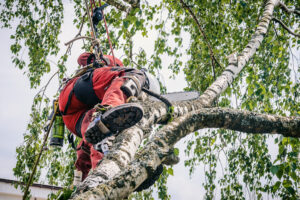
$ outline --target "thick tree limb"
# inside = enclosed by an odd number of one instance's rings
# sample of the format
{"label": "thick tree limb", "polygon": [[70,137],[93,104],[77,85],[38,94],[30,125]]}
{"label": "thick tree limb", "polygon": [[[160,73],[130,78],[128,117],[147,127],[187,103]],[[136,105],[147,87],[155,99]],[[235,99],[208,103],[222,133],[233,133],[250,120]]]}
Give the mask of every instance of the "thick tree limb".
{"label": "thick tree limb", "polygon": [[76,199],[120,199],[125,198],[147,178],[157,167],[157,166],[161,164],[173,145],[188,134],[202,128],[223,128],[241,131],[259,133],[275,133],[273,132],[296,137],[300,137],[300,118],[274,116],[272,115],[259,114],[251,112],[220,108],[204,108],[178,118],[174,121],[163,127],[149,142],[143,150],[137,154],[137,159],[130,164],[126,169],[126,171],[120,174],[115,178],[85,193]]}
{"label": "thick tree limb", "polygon": [[286,30],[291,34],[297,37],[300,37],[300,34],[298,34],[294,33],[291,29],[286,26],[288,25],[286,25],[280,20],[274,17],[273,16],[272,20],[278,23]]}
{"label": "thick tree limb", "polygon": [[221,128],[233,130],[248,133],[262,133],[281,134],[287,137],[300,137],[300,117],[285,117],[273,115],[260,114],[253,112],[224,108],[208,108],[204,109],[201,109],[195,112],[193,118],[196,118],[197,124],[196,129],[200,127],[203,128]]}
{"label": "thick tree limb", "polygon": [[294,13],[298,15],[300,15],[300,10],[294,9],[289,9],[284,3],[280,1],[279,4],[280,8],[281,8],[288,13]]}
{"label": "thick tree limb", "polygon": [[[111,151],[111,153],[107,156],[100,162],[98,167],[92,172],[89,175],[80,185],[78,189],[74,195],[74,197],[102,183],[107,180],[112,178],[124,168],[133,158],[142,140],[146,135],[143,134],[148,132],[152,129],[150,129],[153,124],[160,123],[166,121],[168,115],[167,112],[168,110],[165,104],[160,102],[147,101],[145,102],[141,102],[145,112],[144,118],[139,122],[137,126],[132,127],[122,132],[117,138],[116,143]],[[186,114],[194,110],[201,108],[201,104],[193,105],[196,101],[187,101],[183,102],[174,102],[174,114],[173,112],[174,117],[178,117]]]}

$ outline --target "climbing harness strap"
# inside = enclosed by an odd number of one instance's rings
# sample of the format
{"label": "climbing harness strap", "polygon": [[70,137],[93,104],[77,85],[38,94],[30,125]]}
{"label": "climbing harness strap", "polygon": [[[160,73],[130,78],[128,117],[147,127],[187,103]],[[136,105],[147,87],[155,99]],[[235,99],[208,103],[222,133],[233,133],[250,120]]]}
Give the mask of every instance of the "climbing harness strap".
{"label": "climbing harness strap", "polygon": [[64,111],[62,113],[63,115],[67,115],[68,109],[71,103],[73,93],[78,100],[86,105],[91,108],[98,103],[101,103],[101,101],[97,96],[93,88],[93,76],[94,68],[90,69],[85,73],[78,78],[75,83],[73,88],[70,92],[68,98]]}
{"label": "climbing harness strap", "polygon": [[97,96],[93,88],[93,70],[91,71],[89,71],[80,77],[76,82],[73,89],[74,91],[74,93],[77,99],[88,106],[91,107],[102,101],[97,97]]}

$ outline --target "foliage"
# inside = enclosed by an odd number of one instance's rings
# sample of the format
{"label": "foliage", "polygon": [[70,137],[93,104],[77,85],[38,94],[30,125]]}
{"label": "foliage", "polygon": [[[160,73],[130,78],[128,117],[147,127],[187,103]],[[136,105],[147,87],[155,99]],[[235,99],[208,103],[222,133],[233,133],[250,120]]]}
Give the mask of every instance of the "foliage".
{"label": "foliage", "polygon": [[[141,1],[141,9],[133,9],[128,15],[112,7],[107,8],[106,17],[110,30],[110,36],[115,49],[123,52],[122,60],[126,66],[148,68],[152,74],[167,66],[172,72],[174,77],[180,72],[184,72],[188,85],[187,90],[196,90],[202,93],[224,69],[227,64],[227,56],[233,52],[239,52],[245,47],[254,31],[263,10],[264,1],[223,0],[201,1],[190,0],[185,2],[195,14],[206,34],[207,40],[201,34],[197,25],[180,1],[163,0],[154,2]],[[199,164],[205,167],[204,179],[205,199],[212,199],[217,196],[223,199],[262,199],[266,196],[288,199],[299,199],[299,155],[300,143],[298,139],[275,136],[246,134],[223,130],[206,130],[194,133],[194,137],[188,142],[185,152],[188,157],[185,163],[192,175]],[[294,68],[289,66],[294,60],[291,48],[299,49],[300,39],[289,34],[277,24],[272,23],[261,47],[233,84],[220,97],[215,104],[222,107],[230,107],[281,115],[300,115],[299,86],[299,62]],[[61,79],[66,70],[65,63],[68,57],[65,53],[58,62],[58,66],[51,66],[47,60],[50,55],[59,55],[58,38],[63,20],[63,1],[31,1],[9,0],[1,4],[0,20],[5,28],[15,28],[15,34],[10,37],[14,40],[11,50],[14,55],[13,61],[17,67],[25,71],[29,78],[32,87],[37,87],[44,75],[54,67],[58,68]],[[38,95],[33,102],[31,119],[24,137],[24,144],[17,148],[18,161],[13,173],[22,181],[28,180],[29,174],[43,137],[42,130],[49,113],[49,100],[42,95]],[[46,183],[66,186],[71,185],[75,152],[69,147],[62,150],[48,150],[43,155],[35,181],[41,181],[43,173],[46,170]],[[274,17],[282,20],[299,33],[299,17],[276,8]],[[160,199],[172,198],[167,193],[166,183],[167,173],[172,174],[173,170],[167,170],[157,184]],[[81,0],[75,0],[73,3],[75,16],[74,23],[78,28],[85,11]],[[147,52],[142,45],[135,42],[138,37],[153,37],[153,52]],[[100,23],[98,30],[104,53],[109,52],[104,26]],[[134,199],[152,199],[150,192],[144,192],[140,194],[134,194]],[[286,0],[282,1],[291,8],[300,7],[299,0]],[[211,45],[214,54],[220,65],[213,64],[207,43]],[[269,144],[276,146],[276,152],[270,150]],[[28,55],[27,63],[22,51]],[[85,49],[90,48],[87,43]]]}

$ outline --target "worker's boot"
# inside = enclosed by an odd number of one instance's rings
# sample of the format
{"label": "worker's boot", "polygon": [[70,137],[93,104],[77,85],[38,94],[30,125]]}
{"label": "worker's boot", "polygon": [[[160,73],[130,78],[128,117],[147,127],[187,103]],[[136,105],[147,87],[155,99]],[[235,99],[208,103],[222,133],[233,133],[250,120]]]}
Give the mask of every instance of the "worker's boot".
{"label": "worker's boot", "polygon": [[85,134],[85,138],[88,143],[96,144],[105,138],[113,133],[117,133],[134,125],[142,119],[143,115],[143,111],[142,107],[138,104],[134,103],[129,103],[118,106],[109,109],[103,113],[101,111],[97,111],[95,117],[88,127]]}

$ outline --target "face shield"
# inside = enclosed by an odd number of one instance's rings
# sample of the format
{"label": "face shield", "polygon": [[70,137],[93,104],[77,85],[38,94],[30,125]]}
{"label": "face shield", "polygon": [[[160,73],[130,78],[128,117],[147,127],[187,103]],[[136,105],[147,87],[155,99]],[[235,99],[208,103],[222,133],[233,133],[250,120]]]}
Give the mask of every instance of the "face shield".
{"label": "face shield", "polygon": [[149,72],[145,72],[146,75],[149,83],[149,90],[155,93],[160,94],[160,85],[158,80],[151,74]]}

